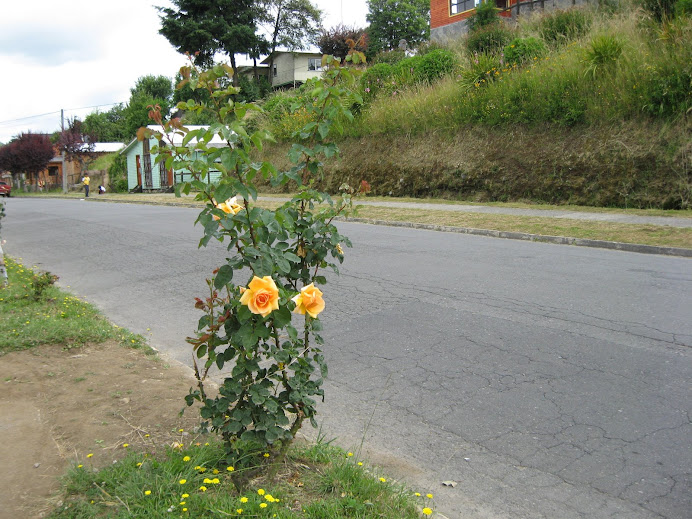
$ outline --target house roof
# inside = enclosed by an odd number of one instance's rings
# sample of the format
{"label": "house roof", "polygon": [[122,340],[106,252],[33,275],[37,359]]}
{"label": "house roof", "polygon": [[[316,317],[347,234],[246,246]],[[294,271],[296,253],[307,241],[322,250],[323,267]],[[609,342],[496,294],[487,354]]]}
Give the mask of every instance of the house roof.
{"label": "house roof", "polygon": [[264,59],[264,60],[259,63],[264,64],[269,64],[270,58],[285,54],[300,55],[308,57],[317,57],[321,58],[322,54],[318,52],[312,52],[290,51],[275,51]]}
{"label": "house roof", "polygon": [[[211,147],[218,147],[225,146],[226,142],[221,139],[216,133],[208,144]],[[172,139],[174,145],[182,145],[184,137],[177,132],[172,132],[168,134]],[[135,138],[118,153],[125,154],[139,141]],[[189,130],[207,129],[210,126],[198,125],[184,125]],[[147,128],[156,131],[161,131],[161,126],[157,125],[148,125]],[[196,139],[193,139],[189,142],[193,145],[196,141]]]}

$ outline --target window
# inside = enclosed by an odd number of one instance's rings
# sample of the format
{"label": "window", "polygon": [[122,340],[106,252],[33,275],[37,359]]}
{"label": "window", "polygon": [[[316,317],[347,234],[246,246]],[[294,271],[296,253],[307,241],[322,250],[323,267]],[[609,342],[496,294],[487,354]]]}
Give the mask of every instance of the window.
{"label": "window", "polygon": [[272,69],[272,77],[276,77],[277,75],[277,64],[273,64]]}
{"label": "window", "polygon": [[450,14],[453,15],[457,14],[473,9],[480,4],[480,0],[450,0]]}
{"label": "window", "polygon": [[321,63],[321,58],[309,58],[308,61],[308,70],[311,71],[320,71],[322,70]]}

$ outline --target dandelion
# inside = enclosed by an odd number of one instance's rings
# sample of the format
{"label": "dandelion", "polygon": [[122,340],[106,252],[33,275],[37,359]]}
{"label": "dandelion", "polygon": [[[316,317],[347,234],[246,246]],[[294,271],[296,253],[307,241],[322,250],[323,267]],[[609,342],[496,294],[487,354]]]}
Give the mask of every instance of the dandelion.
{"label": "dandelion", "polygon": [[183,512],[187,512],[189,510],[187,508],[183,508],[182,510]]}
{"label": "dandelion", "polygon": [[189,496],[189,494],[185,493],[183,494],[182,494],[181,498],[184,499],[188,498]]}
{"label": "dandelion", "polygon": [[85,457],[89,458],[93,457],[93,453],[90,453]]}
{"label": "dandelion", "polygon": [[207,484],[211,484],[213,483],[211,479],[209,478],[204,478],[203,483]]}
{"label": "dandelion", "polygon": [[241,497],[240,500],[241,503],[246,503],[248,502],[248,498],[246,497]]}
{"label": "dandelion", "polygon": [[260,503],[259,507],[262,508],[266,508],[268,506],[267,503],[263,503],[265,502],[261,503]]}
{"label": "dandelion", "polygon": [[270,456],[270,454],[269,453],[265,453],[262,455],[266,458],[269,458]]}
{"label": "dandelion", "polygon": [[257,490],[258,495],[262,496],[265,495],[265,490],[261,488]]}
{"label": "dandelion", "polygon": [[382,477],[381,478],[380,476],[379,481],[384,483],[385,481],[386,483],[386,478]]}
{"label": "dandelion", "polygon": [[199,489],[200,491],[205,492],[207,491],[207,487],[205,486],[200,486]]}
{"label": "dandelion", "polygon": [[151,494],[151,490],[147,490],[143,493],[148,496],[149,495]]}
{"label": "dandelion", "polygon": [[433,494],[429,493],[427,495],[426,493],[426,497],[429,499],[432,499],[433,498]]}
{"label": "dandelion", "polygon": [[221,472],[217,469],[213,469],[212,473],[215,475],[219,474]]}
{"label": "dandelion", "polygon": [[359,466],[363,466],[363,463],[362,462],[358,462],[357,465]]}
{"label": "dandelion", "polygon": [[188,481],[185,479],[180,479],[179,482],[179,484],[183,485]]}
{"label": "dandelion", "polygon": [[220,479],[218,478],[214,478],[212,481],[213,484],[220,484]]}
{"label": "dandelion", "polygon": [[235,470],[233,466],[228,466],[226,470],[229,472],[233,472]]}
{"label": "dandelion", "polygon": [[424,509],[423,507],[422,513],[427,516],[433,515],[432,514],[432,510],[430,508],[426,507]]}
{"label": "dandelion", "polygon": [[237,514],[239,515],[243,513],[243,509],[242,508],[238,508],[236,511]]}
{"label": "dandelion", "polygon": [[180,433],[184,432],[184,430],[185,429],[181,428],[177,431]]}
{"label": "dandelion", "polygon": [[190,456],[185,456],[184,458],[183,456],[183,461],[186,462],[190,461],[191,460]]}
{"label": "dandelion", "polygon": [[352,457],[353,455],[353,453],[352,452],[348,452],[347,455],[347,457]]}
{"label": "dandelion", "polygon": [[124,448],[130,447],[129,446],[129,444],[128,443],[125,443],[121,446]]}
{"label": "dandelion", "polygon": [[83,466],[84,465],[80,464],[76,467],[78,468],[82,468]]}
{"label": "dandelion", "polygon": [[414,495],[417,497],[419,497],[422,495],[418,492],[417,491]]}

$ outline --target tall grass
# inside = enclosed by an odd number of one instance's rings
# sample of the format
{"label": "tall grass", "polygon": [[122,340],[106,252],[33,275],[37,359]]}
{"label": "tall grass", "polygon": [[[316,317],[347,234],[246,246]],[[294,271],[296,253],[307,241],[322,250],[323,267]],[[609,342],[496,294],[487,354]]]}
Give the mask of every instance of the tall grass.
{"label": "tall grass", "polygon": [[[660,25],[648,19],[642,11],[633,8],[614,13],[610,10],[575,18],[579,20],[590,20],[587,33],[583,23],[567,37],[560,39],[560,45],[554,45],[543,57],[535,56],[523,65],[487,60],[487,71],[477,70],[483,56],[465,54],[461,59],[466,64],[454,78],[448,78],[430,87],[416,86],[376,100],[364,111],[356,134],[382,133],[386,132],[407,133],[444,131],[471,124],[491,125],[552,123],[567,126],[619,121],[630,118],[647,117],[674,118],[692,109],[692,20],[687,16]],[[531,23],[520,25],[520,37],[532,37],[541,32],[542,17],[538,17]],[[546,13],[543,18],[550,21],[554,15]],[[452,46],[461,50],[464,45],[457,43]]]}

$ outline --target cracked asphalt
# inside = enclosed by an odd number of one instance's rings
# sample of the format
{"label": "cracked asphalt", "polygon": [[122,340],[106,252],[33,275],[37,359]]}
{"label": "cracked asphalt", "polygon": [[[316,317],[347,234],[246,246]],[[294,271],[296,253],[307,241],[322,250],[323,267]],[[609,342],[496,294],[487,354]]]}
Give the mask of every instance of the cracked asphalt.
{"label": "cracked asphalt", "polygon": [[[340,222],[341,230],[353,240],[339,277],[330,274],[325,291],[325,352],[330,368],[326,401],[320,408],[323,434],[381,464],[419,491],[435,493],[435,508],[450,519],[503,518],[653,518],[690,519],[692,507],[692,422],[692,263],[690,259]],[[116,323],[148,336],[151,344],[174,359],[191,364],[185,337],[193,332],[200,314],[193,308],[193,297],[205,293],[204,277],[227,256],[221,245],[197,250],[201,230],[192,226],[195,209],[119,204],[95,204],[72,200],[10,199],[3,224],[4,252],[62,276],[60,283],[94,303]],[[440,486],[447,479],[459,483],[454,488]]]}

